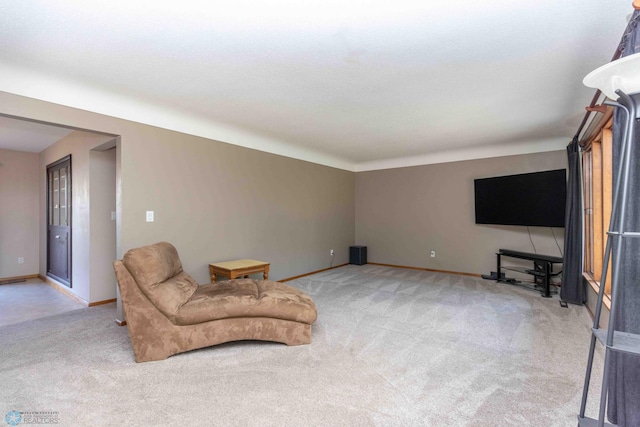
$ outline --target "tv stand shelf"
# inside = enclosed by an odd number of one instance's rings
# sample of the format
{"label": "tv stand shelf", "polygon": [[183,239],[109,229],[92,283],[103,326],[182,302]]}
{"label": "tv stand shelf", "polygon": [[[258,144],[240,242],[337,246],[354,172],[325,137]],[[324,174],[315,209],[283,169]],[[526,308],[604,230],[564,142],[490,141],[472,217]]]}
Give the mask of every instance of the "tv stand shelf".
{"label": "tv stand shelf", "polygon": [[[502,275],[502,270],[514,271],[534,276],[534,283],[536,283],[536,290],[540,284],[542,288],[540,290],[543,297],[551,297],[550,284],[551,286],[551,278],[560,275],[562,271],[553,272],[553,268],[554,264],[563,264],[563,258],[559,257],[539,254],[535,254],[504,249],[500,249],[496,254],[497,258],[497,282],[515,283],[515,279],[508,279]],[[501,262],[501,257],[507,257],[528,260],[533,262],[533,268],[514,266],[503,266]]]}

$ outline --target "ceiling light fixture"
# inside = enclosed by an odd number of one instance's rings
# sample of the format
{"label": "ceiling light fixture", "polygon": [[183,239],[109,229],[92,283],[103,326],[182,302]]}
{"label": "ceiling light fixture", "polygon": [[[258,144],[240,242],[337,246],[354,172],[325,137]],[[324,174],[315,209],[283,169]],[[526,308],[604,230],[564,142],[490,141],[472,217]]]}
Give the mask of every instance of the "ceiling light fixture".
{"label": "ceiling light fixture", "polygon": [[606,64],[589,73],[582,82],[589,87],[598,89],[612,100],[618,99],[618,89],[628,95],[640,92],[640,53],[636,53],[616,60]]}

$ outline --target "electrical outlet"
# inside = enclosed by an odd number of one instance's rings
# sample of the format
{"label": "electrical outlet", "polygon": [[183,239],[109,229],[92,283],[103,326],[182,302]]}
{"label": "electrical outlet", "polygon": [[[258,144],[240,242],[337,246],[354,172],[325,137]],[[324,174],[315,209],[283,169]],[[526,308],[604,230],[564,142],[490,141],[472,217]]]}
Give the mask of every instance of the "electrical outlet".
{"label": "electrical outlet", "polygon": [[154,211],[146,211],[146,222],[154,222]]}
{"label": "electrical outlet", "polygon": [[436,256],[436,252],[435,250],[431,250],[430,253],[430,257],[435,258]]}
{"label": "electrical outlet", "polygon": [[19,257],[17,261],[18,261],[18,264],[24,264],[24,259],[23,257]]}
{"label": "electrical outlet", "polygon": [[334,253],[334,251],[332,248],[330,251],[330,255],[332,256],[336,255]]}

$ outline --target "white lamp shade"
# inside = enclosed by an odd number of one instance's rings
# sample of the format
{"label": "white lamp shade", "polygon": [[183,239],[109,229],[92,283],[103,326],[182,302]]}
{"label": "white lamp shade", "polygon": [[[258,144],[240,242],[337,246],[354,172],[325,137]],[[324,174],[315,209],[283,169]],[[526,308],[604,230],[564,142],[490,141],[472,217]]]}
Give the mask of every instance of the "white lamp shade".
{"label": "white lamp shade", "polygon": [[640,92],[640,53],[636,53],[614,61],[613,61],[598,68],[587,75],[583,80],[585,86],[598,89],[609,98],[613,100],[617,100],[618,96],[614,91],[619,90],[627,94],[632,94]]}

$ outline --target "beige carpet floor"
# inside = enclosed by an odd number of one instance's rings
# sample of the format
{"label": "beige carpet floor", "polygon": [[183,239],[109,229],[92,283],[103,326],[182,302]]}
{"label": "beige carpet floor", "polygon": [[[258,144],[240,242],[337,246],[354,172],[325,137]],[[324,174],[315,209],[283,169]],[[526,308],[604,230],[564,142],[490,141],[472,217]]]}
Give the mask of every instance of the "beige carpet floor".
{"label": "beige carpet floor", "polygon": [[[228,343],[171,357],[164,361],[135,364],[126,328],[114,324],[114,304],[83,309],[51,317],[0,327],[0,417],[11,411],[54,412],[61,426],[148,426],[152,425],[243,426],[576,426],[592,323],[584,306],[559,307],[557,297],[546,299],[529,290],[469,277],[368,265],[343,267],[289,282],[313,296],[319,313],[311,345],[295,347],[263,342]],[[597,351],[588,415],[596,415],[603,351]]]}

